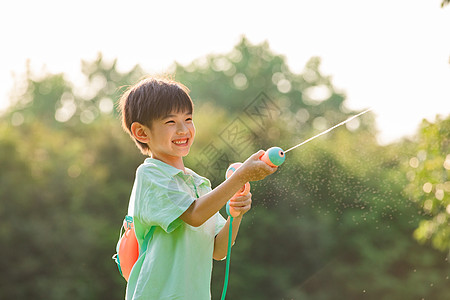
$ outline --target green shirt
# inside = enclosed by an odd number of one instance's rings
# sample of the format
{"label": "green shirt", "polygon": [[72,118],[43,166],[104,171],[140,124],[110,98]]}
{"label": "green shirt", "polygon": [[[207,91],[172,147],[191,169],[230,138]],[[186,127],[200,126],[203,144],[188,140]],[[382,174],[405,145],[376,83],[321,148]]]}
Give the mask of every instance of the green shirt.
{"label": "green shirt", "polygon": [[[211,185],[209,180],[186,168],[186,174],[182,171],[159,160],[148,158],[138,167],[130,201],[128,214],[133,216],[136,235],[141,248],[147,246],[147,250],[142,253],[131,271],[126,291],[126,299],[166,300],[171,299],[202,300],[211,298],[210,289],[212,266],[212,257],[214,245],[214,238],[225,224],[225,220],[218,212],[202,225],[198,227],[192,227],[178,218],[197,198],[211,191]],[[153,236],[149,239],[144,238],[152,226],[156,226]]]}

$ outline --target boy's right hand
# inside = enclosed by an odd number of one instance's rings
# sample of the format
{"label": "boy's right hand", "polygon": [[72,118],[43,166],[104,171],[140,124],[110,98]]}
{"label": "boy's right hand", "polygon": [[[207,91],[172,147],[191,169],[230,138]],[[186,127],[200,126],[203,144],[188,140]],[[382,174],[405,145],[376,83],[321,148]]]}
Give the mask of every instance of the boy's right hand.
{"label": "boy's right hand", "polygon": [[274,173],[279,167],[272,167],[267,164],[259,158],[264,155],[265,151],[264,150],[260,150],[249,157],[239,168],[236,172],[240,173],[245,182],[262,180],[267,176]]}

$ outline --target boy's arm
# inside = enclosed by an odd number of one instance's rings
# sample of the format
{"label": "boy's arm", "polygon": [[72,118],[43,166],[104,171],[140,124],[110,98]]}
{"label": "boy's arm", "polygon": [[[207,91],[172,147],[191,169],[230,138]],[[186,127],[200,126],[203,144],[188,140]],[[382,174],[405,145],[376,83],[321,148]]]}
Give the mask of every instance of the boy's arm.
{"label": "boy's arm", "polygon": [[224,206],[227,202],[246,182],[241,176],[233,176],[238,173],[235,172],[233,175],[210,192],[194,201],[191,205],[180,217],[183,221],[192,226],[196,227],[200,226]]}
{"label": "boy's arm", "polygon": [[[230,223],[230,216],[228,219],[224,227],[220,231],[215,238],[214,244],[213,259],[217,260],[221,260],[225,258],[227,254],[228,242],[229,227]],[[242,214],[237,217],[233,218],[232,229],[232,246],[236,239],[239,229],[240,224],[242,219]]]}
{"label": "boy's arm", "polygon": [[[237,217],[233,218],[232,229],[232,239],[231,244],[233,245],[236,239],[241,222],[242,216],[250,210],[252,201],[251,197],[251,193],[247,193],[249,194],[237,196],[232,198],[230,202],[230,206],[234,208],[239,214]],[[229,217],[225,225],[219,232],[216,236],[214,241],[214,245],[213,258],[217,260],[221,260],[227,255],[230,219]]]}
{"label": "boy's arm", "polygon": [[247,182],[260,180],[273,173],[277,170],[277,167],[271,167],[258,158],[264,154],[264,150],[260,150],[244,162],[243,165],[236,170],[233,175],[223,182],[209,193],[196,199],[191,205],[180,217],[183,221],[192,226],[196,227],[200,226],[221,209],[234,194]]}

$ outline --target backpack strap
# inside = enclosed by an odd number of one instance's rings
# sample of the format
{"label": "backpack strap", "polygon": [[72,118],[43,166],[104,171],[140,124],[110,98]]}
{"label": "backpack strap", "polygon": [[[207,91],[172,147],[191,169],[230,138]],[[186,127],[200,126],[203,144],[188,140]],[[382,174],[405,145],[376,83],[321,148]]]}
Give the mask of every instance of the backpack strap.
{"label": "backpack strap", "polygon": [[143,244],[141,248],[140,246],[139,252],[139,256],[140,256],[147,250],[148,244],[148,243],[152,237],[154,232],[156,228],[156,226],[152,226],[149,231],[146,235],[144,239],[144,243]]}

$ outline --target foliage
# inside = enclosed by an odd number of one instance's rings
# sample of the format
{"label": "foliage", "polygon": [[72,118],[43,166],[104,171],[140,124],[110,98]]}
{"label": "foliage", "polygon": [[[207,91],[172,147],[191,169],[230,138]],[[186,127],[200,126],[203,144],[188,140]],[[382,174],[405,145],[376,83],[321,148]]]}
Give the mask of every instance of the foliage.
{"label": "foliage", "polygon": [[[446,211],[436,202],[426,214],[417,210],[415,203],[424,205],[421,179],[429,181],[442,166],[449,145],[434,142],[448,140],[448,120],[437,120],[436,124],[424,124],[418,141],[406,141],[387,146],[377,145],[373,117],[367,113],[355,123],[344,126],[288,154],[286,162],[275,175],[261,182],[252,183],[253,208],[244,218],[232,257],[228,299],[333,299],[337,297],[345,299],[443,299],[448,293],[449,265],[442,253],[415,241],[412,234],[423,218],[429,221]],[[143,158],[122,129],[110,101],[116,101],[125,86],[132,83],[144,73],[138,66],[125,73],[117,72],[116,61],[106,62],[100,54],[95,61],[82,63],[87,88],[76,87],[61,74],[43,74],[39,77],[29,71],[15,89],[14,104],[0,119],[0,182],[1,216],[0,241],[2,246],[0,298],[11,299],[123,299],[125,284],[112,260],[122,219],[126,211],[135,171]],[[300,75],[290,72],[283,56],[272,53],[267,43],[252,45],[244,37],[228,54],[208,55],[186,66],[174,64],[175,77],[190,88],[196,105],[195,118],[198,135],[185,165],[204,175],[199,159],[210,144],[235,161],[242,160],[255,150],[276,145],[287,147],[339,122],[354,113],[346,107],[345,96],[334,87],[331,78],[320,73],[320,58],[311,58]],[[223,133],[237,117],[249,127],[253,137],[242,151],[233,152]],[[264,95],[278,112],[264,130],[259,129],[247,108]],[[224,262],[214,262],[212,288],[213,299],[218,299],[223,285]],[[418,174],[405,176],[404,162],[419,156],[420,151],[427,151],[426,160],[420,161],[420,167],[407,170]],[[226,165],[219,165],[213,179],[213,186],[221,183]],[[413,201],[407,201],[404,191],[406,185]]]}
{"label": "foliage", "polygon": [[[1,262],[5,277],[2,281],[1,298],[16,299],[33,298],[60,299],[69,296],[79,299],[94,299],[114,291],[118,294],[123,293],[118,285],[120,281],[112,277],[100,275],[117,272],[109,260],[111,248],[118,236],[118,224],[126,208],[129,191],[128,182],[133,180],[132,159],[115,155],[130,147],[115,133],[121,129],[106,121],[102,123],[87,127],[79,126],[75,129],[68,127],[58,131],[44,126],[40,122],[13,128],[2,123],[0,136],[1,168],[9,172],[2,172],[0,192],[0,197],[3,201],[0,213],[2,221],[1,245],[10,245],[3,249]],[[116,282],[116,288],[111,288],[111,279]]]}
{"label": "foliage", "polygon": [[425,120],[423,122],[419,134],[416,153],[408,160],[408,178],[410,182],[406,190],[411,200],[415,202],[419,206],[422,211],[424,216],[414,233],[414,237],[422,243],[430,241],[435,248],[444,251],[450,250],[450,229],[449,225],[450,203],[450,182],[449,178],[450,172],[450,116],[445,119],[437,118],[435,123],[431,123]]}
{"label": "foliage", "polygon": [[[298,120],[297,124],[290,124],[291,126],[302,125],[303,132],[309,128],[313,120],[325,112],[331,113],[327,116],[328,122],[335,123],[351,112],[347,111],[343,104],[345,97],[342,93],[337,92],[331,83],[331,77],[321,75],[320,68],[320,58],[314,57],[306,64],[303,74],[295,74],[291,72],[283,56],[274,54],[266,43],[259,45],[252,45],[244,37],[234,48],[230,53],[220,55],[211,55],[198,59],[186,66],[177,64],[173,67],[176,79],[187,84],[192,90],[191,96],[199,102],[211,102],[217,106],[226,108],[230,113],[237,113],[242,111],[242,100],[253,99],[262,91],[276,99],[281,108],[295,115],[300,109],[308,108],[308,122],[304,124]],[[288,118],[292,116],[284,116]]]}
{"label": "foliage", "polygon": [[127,86],[137,81],[144,73],[138,65],[127,73],[121,73],[116,69],[117,60],[109,61],[103,58],[102,54],[99,54],[95,61],[91,62],[82,61],[81,66],[85,81],[82,87],[75,87],[65,79],[64,74],[53,74],[43,73],[38,76],[32,72],[28,66],[25,78],[18,82],[12,94],[12,106],[9,112],[13,125],[30,124],[34,122],[36,118],[50,126],[59,127],[64,123],[77,127],[80,123],[87,124],[91,123],[102,115],[114,113],[114,103]]}

